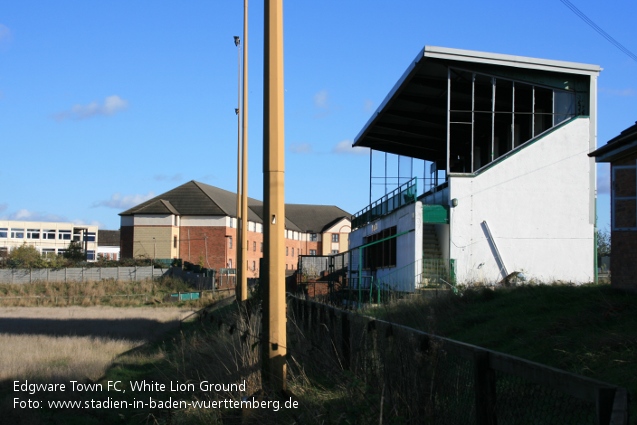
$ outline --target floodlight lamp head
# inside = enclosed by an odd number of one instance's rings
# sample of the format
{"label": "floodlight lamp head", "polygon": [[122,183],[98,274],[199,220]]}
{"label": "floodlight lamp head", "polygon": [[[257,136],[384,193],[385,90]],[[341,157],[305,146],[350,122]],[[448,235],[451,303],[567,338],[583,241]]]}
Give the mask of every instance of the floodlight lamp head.
{"label": "floodlight lamp head", "polygon": [[240,37],[238,36],[234,36],[234,41],[236,47],[237,45],[237,48],[240,44]]}

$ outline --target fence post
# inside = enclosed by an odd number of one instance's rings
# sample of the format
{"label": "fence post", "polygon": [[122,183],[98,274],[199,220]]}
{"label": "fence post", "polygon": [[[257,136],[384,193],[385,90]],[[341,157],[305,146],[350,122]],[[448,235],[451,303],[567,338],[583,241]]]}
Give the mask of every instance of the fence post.
{"label": "fence post", "polygon": [[495,372],[489,366],[489,353],[485,351],[477,351],[474,355],[474,366],[476,417],[478,425],[496,425],[496,410],[495,412],[496,399]]}
{"label": "fence post", "polygon": [[615,393],[615,394],[612,412],[609,423],[611,425],[628,425],[629,421],[628,413],[629,411],[629,396],[625,388],[618,388]]}
{"label": "fence post", "polygon": [[309,302],[306,298],[303,302],[302,306],[303,312],[303,325],[305,332],[309,331],[309,327],[310,325],[309,321],[310,311],[310,306]]}
{"label": "fence post", "polygon": [[613,408],[616,390],[615,388],[598,388],[596,404],[597,422],[595,422],[599,425],[609,425]]}
{"label": "fence post", "polygon": [[351,330],[350,313],[343,311],[340,312],[341,316],[341,347],[343,355],[342,363],[345,370],[350,370],[351,362]]}
{"label": "fence post", "polygon": [[310,327],[311,331],[310,332],[314,341],[315,341],[321,338],[319,336],[320,328],[318,325],[318,318],[317,303],[312,301],[310,311]]}

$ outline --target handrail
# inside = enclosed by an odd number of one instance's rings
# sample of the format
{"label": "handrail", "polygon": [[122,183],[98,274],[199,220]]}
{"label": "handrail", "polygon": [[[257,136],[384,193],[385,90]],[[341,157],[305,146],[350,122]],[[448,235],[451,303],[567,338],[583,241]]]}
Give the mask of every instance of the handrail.
{"label": "handrail", "polygon": [[352,216],[351,218],[352,230],[360,227],[376,219],[389,214],[393,211],[416,201],[417,195],[417,178],[413,178],[372,203]]}

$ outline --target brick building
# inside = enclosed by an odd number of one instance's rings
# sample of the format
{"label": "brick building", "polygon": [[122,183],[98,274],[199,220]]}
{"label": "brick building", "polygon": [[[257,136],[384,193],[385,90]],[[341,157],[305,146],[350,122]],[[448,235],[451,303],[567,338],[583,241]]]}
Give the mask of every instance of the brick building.
{"label": "brick building", "polygon": [[611,190],[611,283],[614,287],[637,289],[637,263],[635,259],[637,255],[637,122],[603,146],[589,155],[596,158],[596,162],[610,162]]}
{"label": "brick building", "polygon": [[[236,268],[237,248],[236,229],[237,225],[236,212],[237,197],[235,193],[195,181],[191,181],[121,213],[121,258],[152,258],[157,259],[178,258],[208,268]],[[346,251],[348,247],[348,237],[351,229],[349,213],[335,206],[291,204],[286,204],[286,269],[296,270],[298,255],[322,255]],[[248,224],[246,261],[249,277],[258,277],[259,260],[263,255],[263,203],[253,198],[248,198]]]}

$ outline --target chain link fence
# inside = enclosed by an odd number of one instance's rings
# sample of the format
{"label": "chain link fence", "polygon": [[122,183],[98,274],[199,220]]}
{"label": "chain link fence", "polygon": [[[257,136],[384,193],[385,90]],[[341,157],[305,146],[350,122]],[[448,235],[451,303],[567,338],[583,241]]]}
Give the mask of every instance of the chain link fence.
{"label": "chain link fence", "polygon": [[414,329],[362,316],[312,301],[289,297],[289,319],[311,344],[295,343],[294,331],[290,341],[290,352],[327,374],[329,370],[340,370],[351,381],[347,388],[354,387],[363,395],[361,399],[369,404],[361,414],[360,423],[399,418],[397,423],[414,424],[523,424],[555,424],[628,425],[628,397],[625,389],[504,354],[425,333]]}

